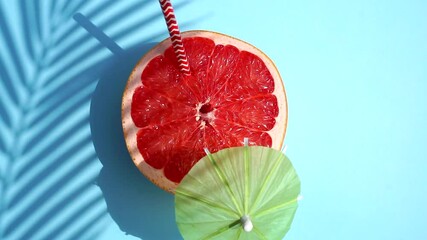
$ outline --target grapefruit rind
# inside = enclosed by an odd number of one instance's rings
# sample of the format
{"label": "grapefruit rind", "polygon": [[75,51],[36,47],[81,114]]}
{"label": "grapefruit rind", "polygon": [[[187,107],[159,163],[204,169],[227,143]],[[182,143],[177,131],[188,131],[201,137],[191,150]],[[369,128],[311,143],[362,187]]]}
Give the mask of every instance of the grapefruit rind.
{"label": "grapefruit rind", "polygon": [[[156,169],[146,163],[138,149],[136,135],[139,128],[136,127],[131,117],[131,109],[132,97],[135,89],[142,85],[140,77],[150,60],[159,55],[164,53],[167,48],[171,46],[171,39],[167,38],[147,52],[138,62],[129,77],[122,99],[122,123],[126,145],[134,163],[141,173],[157,186],[170,193],[174,193],[178,183],[173,182],[166,178],[163,173],[163,169]],[[279,110],[275,125],[271,130],[266,132],[272,137],[272,148],[279,150],[282,146],[286,130],[288,118],[288,113],[287,100],[284,85],[278,70],[272,60],[260,50],[248,43],[230,36],[215,32],[200,30],[194,30],[180,33],[183,38],[192,37],[204,37],[213,40],[215,44],[232,45],[236,47],[241,51],[243,50],[254,54],[261,58],[270,72],[274,80],[275,87],[272,94],[276,96]]]}

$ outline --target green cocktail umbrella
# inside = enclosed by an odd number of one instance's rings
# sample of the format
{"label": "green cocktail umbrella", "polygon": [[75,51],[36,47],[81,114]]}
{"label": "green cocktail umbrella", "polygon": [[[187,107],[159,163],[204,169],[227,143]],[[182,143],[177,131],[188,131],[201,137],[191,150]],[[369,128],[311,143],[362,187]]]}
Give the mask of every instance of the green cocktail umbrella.
{"label": "green cocktail umbrella", "polygon": [[281,152],[271,148],[256,146],[245,146],[225,149],[213,154],[209,153],[194,166],[182,181],[176,190],[175,207],[177,225],[184,239],[266,239],[271,240],[283,238],[289,229],[298,205],[297,201],[300,191],[300,181],[289,159]]}

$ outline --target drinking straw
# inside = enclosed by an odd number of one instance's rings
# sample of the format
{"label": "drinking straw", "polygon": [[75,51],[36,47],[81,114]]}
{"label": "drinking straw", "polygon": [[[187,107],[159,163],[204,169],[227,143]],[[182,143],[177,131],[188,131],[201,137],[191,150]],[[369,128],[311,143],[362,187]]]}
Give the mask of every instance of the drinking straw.
{"label": "drinking straw", "polygon": [[179,29],[172,5],[170,0],[159,0],[163,13],[169,32],[171,38],[172,44],[179,66],[181,72],[185,75],[190,75],[190,70],[186,53],[184,47]]}

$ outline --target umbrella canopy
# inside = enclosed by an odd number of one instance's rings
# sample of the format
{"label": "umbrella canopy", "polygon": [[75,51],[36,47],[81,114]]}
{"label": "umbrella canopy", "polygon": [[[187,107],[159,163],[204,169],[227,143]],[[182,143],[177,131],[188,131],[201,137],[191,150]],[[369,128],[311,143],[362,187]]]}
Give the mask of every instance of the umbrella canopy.
{"label": "umbrella canopy", "polygon": [[258,146],[244,146],[225,149],[213,154],[209,153],[194,166],[182,181],[176,190],[175,201],[176,219],[178,227],[184,239],[282,239],[289,229],[297,208],[297,199],[300,192],[300,181],[289,159],[281,152],[270,148]]}

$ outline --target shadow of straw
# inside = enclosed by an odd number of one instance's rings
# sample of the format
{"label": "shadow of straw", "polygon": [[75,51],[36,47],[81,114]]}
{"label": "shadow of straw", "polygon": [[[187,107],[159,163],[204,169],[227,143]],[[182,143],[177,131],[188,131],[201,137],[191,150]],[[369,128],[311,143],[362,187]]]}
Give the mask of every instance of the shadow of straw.
{"label": "shadow of straw", "polygon": [[112,60],[101,70],[102,74],[92,98],[90,114],[90,121],[92,137],[96,152],[103,166],[97,181],[104,195],[110,215],[123,231],[134,236],[145,239],[181,239],[175,222],[174,211],[174,197],[160,189],[147,180],[135,167],[128,153],[124,140],[121,123],[121,97],[130,73],[137,62],[155,43],[145,43],[128,50],[124,50],[81,14],[75,14],[74,19],[94,37],[100,41],[107,48],[114,53]]}

